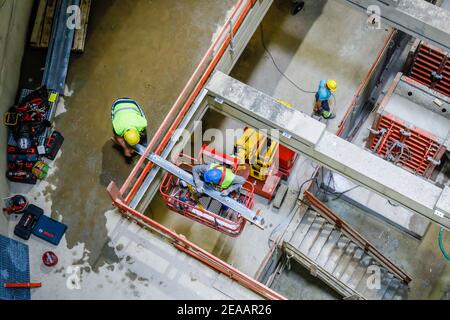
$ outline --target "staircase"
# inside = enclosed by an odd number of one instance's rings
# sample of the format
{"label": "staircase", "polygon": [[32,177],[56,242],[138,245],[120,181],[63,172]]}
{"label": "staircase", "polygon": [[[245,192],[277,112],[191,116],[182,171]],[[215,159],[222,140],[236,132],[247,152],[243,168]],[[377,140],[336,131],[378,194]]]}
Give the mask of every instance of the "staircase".
{"label": "staircase", "polygon": [[[360,299],[383,300],[402,300],[408,297],[408,282],[411,278],[402,279],[402,273],[396,274],[392,264],[385,258],[380,256],[376,249],[368,248],[366,244],[362,245],[359,238],[353,240],[345,230],[348,226],[344,228],[326,218],[312,209],[307,209],[289,241],[283,245],[289,259],[293,258],[311,270],[313,274],[320,278],[345,297],[353,296]],[[374,277],[374,269],[380,270],[380,285],[375,288],[369,288],[368,284]]]}

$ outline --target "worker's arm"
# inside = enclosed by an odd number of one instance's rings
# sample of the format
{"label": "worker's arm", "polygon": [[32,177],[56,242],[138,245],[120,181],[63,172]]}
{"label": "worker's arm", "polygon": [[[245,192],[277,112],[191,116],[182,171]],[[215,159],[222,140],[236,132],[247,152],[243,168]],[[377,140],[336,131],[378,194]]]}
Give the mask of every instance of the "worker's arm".
{"label": "worker's arm", "polygon": [[117,135],[114,135],[114,141],[121,146],[124,150],[125,156],[128,157],[132,157],[132,156],[134,153],[135,152],[133,148],[128,145],[125,141],[124,138]]}
{"label": "worker's arm", "polygon": [[233,180],[232,185],[231,183],[230,187],[225,190],[223,190],[221,194],[224,196],[227,196],[233,192],[241,189],[246,180],[242,177],[238,175],[236,175]]}
{"label": "worker's arm", "polygon": [[209,166],[207,165],[196,165],[195,167],[194,165],[192,172],[195,185],[195,186],[199,192],[204,192],[204,183],[201,179],[201,177],[209,168]]}

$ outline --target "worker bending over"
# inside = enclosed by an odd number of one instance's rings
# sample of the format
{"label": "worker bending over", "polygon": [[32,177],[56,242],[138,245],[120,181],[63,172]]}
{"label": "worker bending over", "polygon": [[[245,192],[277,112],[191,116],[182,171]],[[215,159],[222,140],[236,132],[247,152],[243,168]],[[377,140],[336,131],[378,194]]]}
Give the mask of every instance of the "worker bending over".
{"label": "worker bending over", "polygon": [[237,191],[241,189],[246,180],[242,177],[233,173],[231,169],[222,166],[217,164],[206,164],[202,165],[197,165],[193,167],[193,177],[196,188],[199,193],[204,193],[205,189],[204,183],[211,185],[215,189],[221,190],[221,195],[226,196],[230,195],[233,191]]}
{"label": "worker bending over", "polygon": [[133,155],[134,151],[133,147],[141,142],[145,145],[146,143],[146,132],[147,122],[143,110],[136,101],[128,98],[122,98],[115,101],[112,107],[112,123],[114,134],[114,141],[124,149],[124,153],[126,157],[130,157]]}
{"label": "worker bending over", "polygon": [[319,84],[319,88],[317,92],[315,97],[316,101],[314,109],[314,114],[324,116],[322,117],[326,119],[332,119],[336,116],[331,112],[329,104],[329,99],[331,98],[332,92],[336,91],[337,87],[337,82],[334,80],[321,80]]}

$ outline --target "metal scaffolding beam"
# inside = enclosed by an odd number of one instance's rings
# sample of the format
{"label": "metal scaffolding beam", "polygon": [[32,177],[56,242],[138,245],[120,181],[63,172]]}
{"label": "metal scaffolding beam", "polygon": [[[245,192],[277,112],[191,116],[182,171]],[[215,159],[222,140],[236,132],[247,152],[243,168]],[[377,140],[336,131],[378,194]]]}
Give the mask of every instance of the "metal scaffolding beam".
{"label": "metal scaffolding beam", "polygon": [[381,21],[410,35],[432,44],[446,51],[450,52],[450,12],[444,9],[423,0],[338,0],[368,14],[376,19],[377,16],[381,17]]}
{"label": "metal scaffolding beam", "polygon": [[224,74],[217,70],[206,87],[207,93],[208,105],[217,111],[236,119],[254,128],[267,130],[270,136],[272,129],[279,133],[279,139],[281,143],[298,152],[365,187],[400,204],[410,210],[423,216],[445,227],[450,229],[450,187],[442,189],[420,177],[416,176],[401,168],[327,131],[324,124],[293,108],[288,107],[269,96]]}

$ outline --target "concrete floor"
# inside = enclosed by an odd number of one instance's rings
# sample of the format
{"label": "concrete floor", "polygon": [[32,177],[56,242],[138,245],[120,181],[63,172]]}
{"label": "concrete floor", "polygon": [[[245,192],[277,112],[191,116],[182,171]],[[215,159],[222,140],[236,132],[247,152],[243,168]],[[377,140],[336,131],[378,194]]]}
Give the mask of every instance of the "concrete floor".
{"label": "concrete floor", "polygon": [[[234,284],[226,284],[220,275],[187,257],[143,230],[138,232],[114,212],[105,189],[111,179],[121,184],[132,168],[111,144],[110,105],[117,97],[128,96],[140,101],[149,118],[149,134],[155,131],[209,45],[215,31],[223,22],[234,1],[143,1],[113,1],[99,0],[93,5],[89,27],[86,51],[83,55],[73,57],[69,71],[67,96],[60,106],[55,123],[65,136],[66,142],[49,178],[31,191],[37,203],[69,226],[66,237],[56,251],[62,261],[58,269],[48,270],[39,265],[39,255],[49,246],[35,239],[29,241],[32,251],[33,280],[47,281],[48,287],[33,291],[33,298],[89,298],[184,298],[193,296],[201,298],[216,298],[233,297],[254,298],[253,294]],[[334,132],[354,93],[382,46],[387,35],[385,30],[369,31],[365,29],[365,16],[349,9],[335,1],[306,1],[306,10],[294,17],[288,15],[289,1],[277,0],[264,20],[265,42],[283,71],[298,84],[314,92],[320,79],[330,77],[338,79],[340,90],[336,93],[337,105],[335,109],[338,118],[329,122],[329,130]],[[261,239],[251,239],[261,250],[245,245],[245,240],[258,233],[248,226],[245,234],[234,240],[177,215],[176,232],[190,235],[203,247],[252,276],[266,253],[268,235],[283,220],[283,215],[272,211],[263,201],[257,205],[275,217],[271,226]],[[299,92],[280,76],[261,47],[260,34],[256,33],[233,71],[233,76],[273,96],[294,103],[296,107],[308,113],[312,111],[313,95]],[[82,290],[69,290],[66,280],[74,274],[68,268],[81,267],[86,277]],[[162,214],[161,202],[157,198],[148,213],[163,221],[170,218]],[[312,166],[300,158],[298,181],[304,181]],[[287,209],[294,201],[295,191],[285,204]],[[163,269],[167,263],[173,265],[173,269]],[[189,289],[178,291],[179,285]],[[253,258],[247,258],[252,250]]]}

